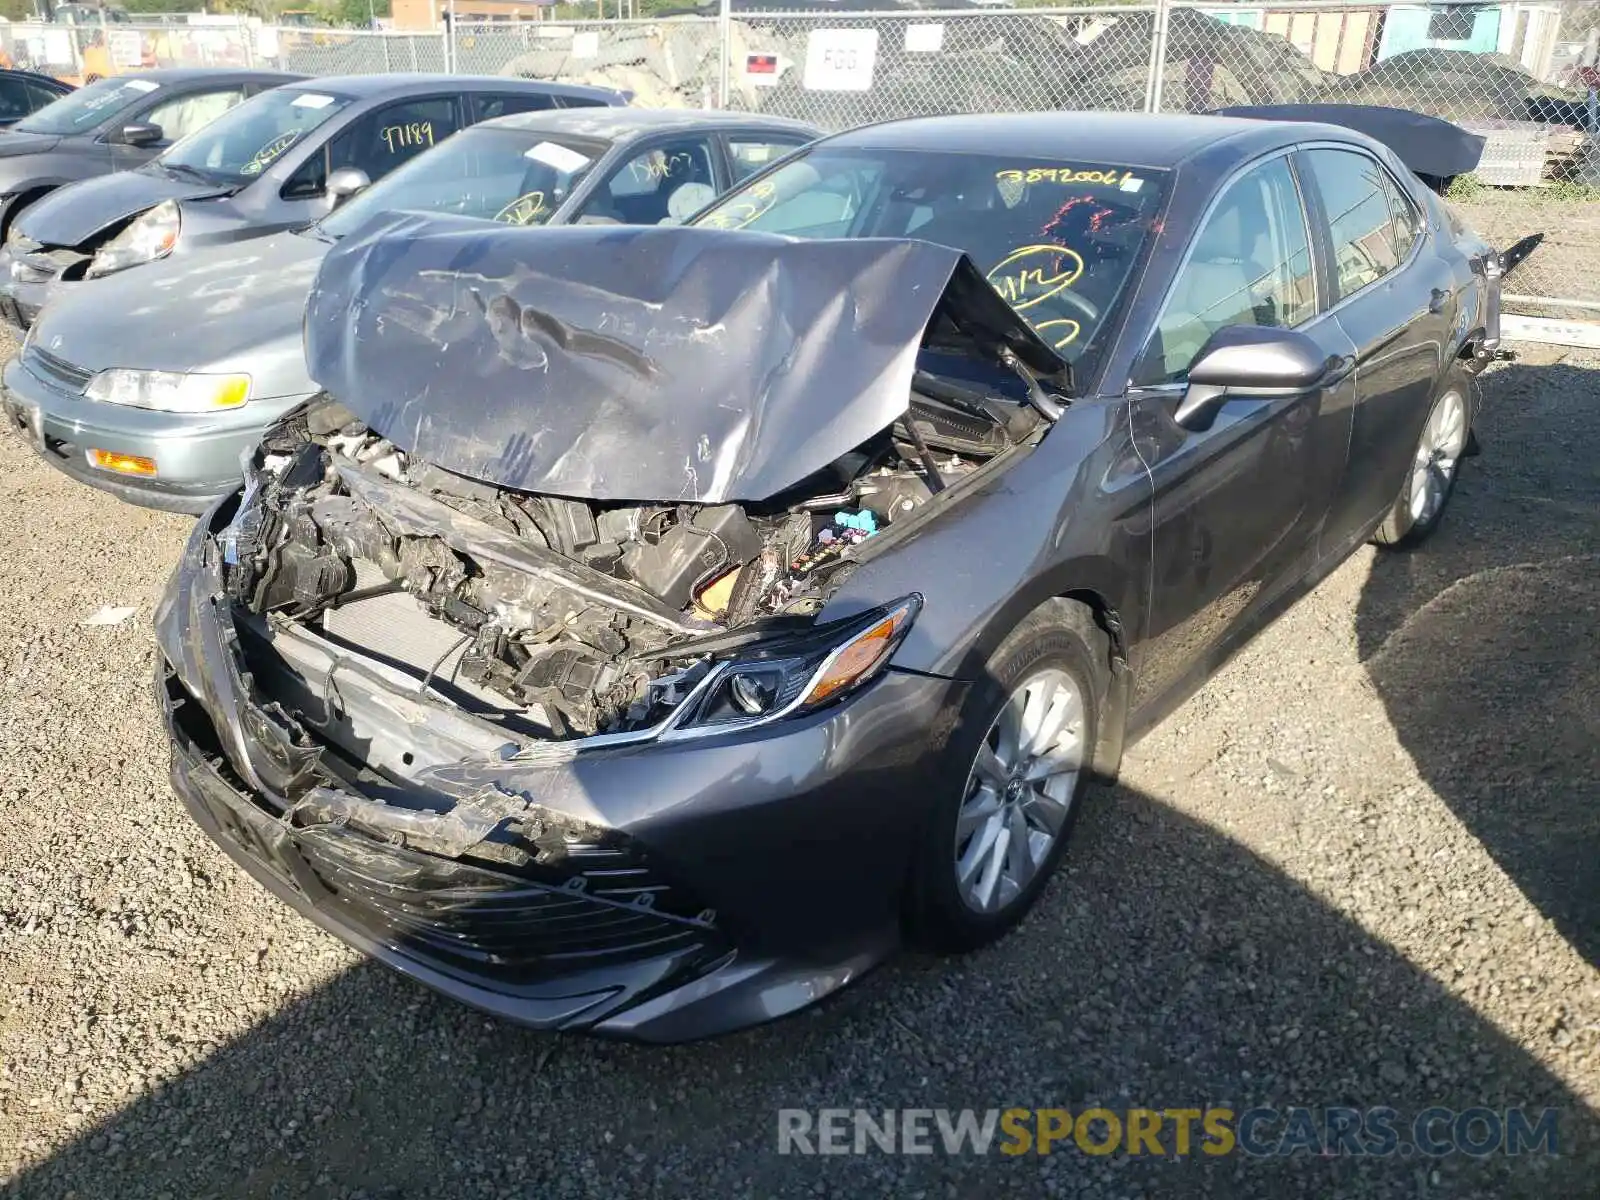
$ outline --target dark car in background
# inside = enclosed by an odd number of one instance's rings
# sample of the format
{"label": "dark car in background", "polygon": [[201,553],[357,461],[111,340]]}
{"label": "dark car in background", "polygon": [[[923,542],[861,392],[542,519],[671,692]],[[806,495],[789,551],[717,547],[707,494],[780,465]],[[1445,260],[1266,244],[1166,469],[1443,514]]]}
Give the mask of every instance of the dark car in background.
{"label": "dark car in background", "polygon": [[75,90],[73,86],[52,76],[16,69],[0,69],[0,129],[10,128],[20,121]]}
{"label": "dark car in background", "polygon": [[0,318],[25,329],[52,292],[79,282],[205,246],[235,242],[303,225],[326,215],[334,205],[464,127],[500,115],[553,108],[624,105],[628,96],[612,89],[494,77],[392,74],[319,78],[261,95],[139,169],[65,188],[34,205],[10,225],[0,257]]}
{"label": "dark car in background", "polygon": [[450,996],[532,1026],[664,1041],[714,1034],[794,1011],[854,980],[904,940],[947,952],[990,943],[1023,917],[1061,858],[1091,775],[1114,775],[1125,743],[1167,713],[1244,640],[1368,539],[1410,545],[1438,526],[1474,415],[1470,377],[1497,344],[1498,259],[1380,142],[1332,124],[1071,112],[931,118],[869,126],[811,144],[677,228],[512,229],[440,216],[395,215],[345,239],[325,257],[306,311],[306,363],[325,393],[275,424],[248,463],[244,487],[200,521],[157,611],[158,689],[173,744],[173,785],[209,835],[278,896],[355,946]]}
{"label": "dark car in background", "polygon": [[4,236],[20,212],[57,187],[137,167],[247,98],[301,76],[274,71],[189,68],[152,71],[99,80],[65,94],[58,100],[17,121],[0,141],[0,236]]}
{"label": "dark car in background", "polygon": [[392,211],[451,213],[520,226],[674,222],[691,215],[730,187],[818,135],[816,130],[789,120],[737,113],[633,108],[587,108],[532,112],[497,118],[462,132],[387,176],[318,224],[241,244],[212,246],[74,288],[43,309],[26,347],[4,370],[4,405],[45,461],[75,478],[137,504],[198,513],[239,486],[241,453],[253,447],[264,427],[317,390],[307,372],[300,337],[304,306],[319,264],[332,247],[380,214]]}

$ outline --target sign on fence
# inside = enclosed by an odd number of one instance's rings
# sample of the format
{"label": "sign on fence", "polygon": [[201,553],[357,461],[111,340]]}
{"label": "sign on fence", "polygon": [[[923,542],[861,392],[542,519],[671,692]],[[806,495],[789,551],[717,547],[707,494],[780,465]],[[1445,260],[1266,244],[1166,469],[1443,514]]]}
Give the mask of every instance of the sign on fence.
{"label": "sign on fence", "polygon": [[879,32],[874,29],[820,29],[810,32],[802,86],[809,90],[830,91],[867,91],[871,89]]}

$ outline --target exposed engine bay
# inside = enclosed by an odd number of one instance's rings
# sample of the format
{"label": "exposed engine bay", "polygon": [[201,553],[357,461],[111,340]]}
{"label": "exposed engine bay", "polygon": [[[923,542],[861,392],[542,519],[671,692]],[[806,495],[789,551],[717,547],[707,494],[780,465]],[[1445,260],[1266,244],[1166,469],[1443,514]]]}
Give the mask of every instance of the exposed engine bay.
{"label": "exposed engine bay", "polygon": [[[919,371],[909,408],[891,427],[783,493],[758,502],[707,504],[598,502],[498,488],[411,457],[324,395],[268,431],[238,510],[223,536],[226,589],[236,608],[258,617],[336,636],[340,612],[380,596],[411,605],[450,634],[448,648],[421,673],[420,689],[464,688],[499,698],[500,718],[539,738],[564,739],[650,728],[690,697],[721,655],[802,635],[858,561],[885,548],[1038,440],[1049,422],[1031,407]],[[780,700],[776,694],[734,700],[754,706]]]}

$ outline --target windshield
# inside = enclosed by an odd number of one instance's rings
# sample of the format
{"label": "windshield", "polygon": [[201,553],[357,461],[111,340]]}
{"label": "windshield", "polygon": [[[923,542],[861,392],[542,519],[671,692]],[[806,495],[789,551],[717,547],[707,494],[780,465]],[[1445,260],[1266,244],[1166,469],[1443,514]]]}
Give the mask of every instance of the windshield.
{"label": "windshield", "polygon": [[821,146],[730,193],[690,223],[703,227],[748,229],[805,238],[913,237],[964,250],[999,292],[1064,359],[1077,363],[1091,347],[1107,313],[1113,308],[1152,229],[1165,184],[1165,172],[1078,161]]}
{"label": "windshield", "polygon": [[319,232],[338,239],[360,227],[376,213],[414,211],[457,214],[523,225],[545,225],[589,169],[609,149],[606,142],[552,136],[514,129],[482,128],[464,130],[385,177],[321,222]]}
{"label": "windshield", "polygon": [[267,169],[275,160],[350,103],[352,99],[327,92],[279,89],[265,92],[238,105],[171,147],[157,160],[162,166],[184,168],[223,182],[247,182]]}
{"label": "windshield", "polygon": [[68,135],[88,131],[123,111],[146,99],[160,88],[158,83],[136,77],[102,79],[61,97],[15,125],[13,129],[23,132],[56,135]]}

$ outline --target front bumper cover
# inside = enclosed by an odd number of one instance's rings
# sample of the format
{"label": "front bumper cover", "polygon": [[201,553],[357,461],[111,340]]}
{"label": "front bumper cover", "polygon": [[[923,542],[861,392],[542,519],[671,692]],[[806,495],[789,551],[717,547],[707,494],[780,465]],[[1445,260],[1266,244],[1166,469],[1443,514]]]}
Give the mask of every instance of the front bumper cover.
{"label": "front bumper cover", "polygon": [[293,717],[255,694],[222,593],[218,550],[201,521],[158,611],[158,694],[173,746],[172,784],[198,822],[249,873],[308,918],[361,951],[459,1001],[525,1025],[659,1042],[690,1040],[763,1022],[804,1007],[858,977],[899,945],[899,899],[932,782],[922,774],[963,684],[891,672],[847,705],[776,734],[710,740],[679,749],[662,746],[463,764],[462,776],[532,800],[553,826],[598,827],[693,889],[696,905],[655,909],[613,904],[574,879],[538,881],[494,863],[436,855],[385,843],[344,822],[296,825],[282,815],[294,805],[280,788],[301,778],[314,751],[288,733]]}

